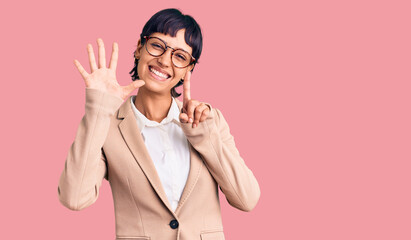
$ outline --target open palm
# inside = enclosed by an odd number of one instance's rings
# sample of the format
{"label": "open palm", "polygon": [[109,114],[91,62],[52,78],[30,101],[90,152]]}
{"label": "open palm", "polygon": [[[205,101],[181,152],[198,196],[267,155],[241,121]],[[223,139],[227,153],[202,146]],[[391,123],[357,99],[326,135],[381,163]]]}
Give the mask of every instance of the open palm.
{"label": "open palm", "polygon": [[98,50],[98,67],[96,62],[93,49],[91,44],[87,44],[87,49],[88,53],[91,72],[91,75],[85,70],[78,60],[74,60],[74,63],[78,69],[84,80],[87,88],[98,89],[107,92],[120,98],[124,100],[136,89],[144,85],[146,83],[142,80],[137,80],[133,82],[126,86],[120,86],[116,78],[116,70],[118,58],[118,45],[115,41],[113,44],[113,49],[109,66],[107,69],[106,65],[106,61],[104,44],[101,38],[97,38]]}

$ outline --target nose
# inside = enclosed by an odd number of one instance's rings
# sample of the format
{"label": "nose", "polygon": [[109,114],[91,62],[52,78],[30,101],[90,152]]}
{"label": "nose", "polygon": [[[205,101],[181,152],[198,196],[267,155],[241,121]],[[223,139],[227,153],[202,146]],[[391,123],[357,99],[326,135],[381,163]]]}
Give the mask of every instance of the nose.
{"label": "nose", "polygon": [[166,67],[172,66],[171,65],[171,58],[172,50],[171,48],[167,48],[165,52],[163,53],[164,54],[158,57],[158,62],[159,62],[161,66]]}

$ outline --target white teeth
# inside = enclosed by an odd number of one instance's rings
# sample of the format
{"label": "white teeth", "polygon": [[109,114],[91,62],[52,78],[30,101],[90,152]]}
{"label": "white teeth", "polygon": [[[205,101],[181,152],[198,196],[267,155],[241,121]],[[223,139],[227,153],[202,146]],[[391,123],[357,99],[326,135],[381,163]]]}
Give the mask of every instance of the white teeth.
{"label": "white teeth", "polygon": [[168,78],[168,75],[162,73],[158,71],[157,71],[151,67],[150,66],[150,71],[157,75],[158,76],[164,78]]}

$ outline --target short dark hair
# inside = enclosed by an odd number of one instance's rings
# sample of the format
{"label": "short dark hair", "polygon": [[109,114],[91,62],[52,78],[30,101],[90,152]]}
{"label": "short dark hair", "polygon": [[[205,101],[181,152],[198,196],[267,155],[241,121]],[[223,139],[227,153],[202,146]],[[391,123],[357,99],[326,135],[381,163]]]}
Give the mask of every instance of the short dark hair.
{"label": "short dark hair", "polygon": [[[192,49],[192,55],[195,59],[193,68],[191,72],[194,70],[194,65],[200,62],[198,60],[201,54],[202,50],[202,35],[200,27],[196,21],[190,15],[186,15],[182,14],[180,10],[173,8],[168,8],[160,11],[153,15],[145,25],[140,35],[141,45],[145,44],[144,36],[150,36],[151,34],[156,32],[161,33],[175,37],[177,33],[180,29],[185,29],[185,41]],[[137,70],[139,60],[135,58],[134,66],[130,73],[133,81],[139,78]],[[184,80],[182,78],[171,90],[171,95],[174,97],[178,97],[182,94],[176,92],[175,88],[182,85]],[[135,55],[135,51],[134,50],[133,59]]]}

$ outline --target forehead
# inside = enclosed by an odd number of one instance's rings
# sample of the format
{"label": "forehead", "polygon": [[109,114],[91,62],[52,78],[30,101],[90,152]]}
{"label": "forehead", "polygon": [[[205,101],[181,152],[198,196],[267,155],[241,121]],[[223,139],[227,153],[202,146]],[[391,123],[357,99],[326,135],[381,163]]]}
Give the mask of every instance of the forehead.
{"label": "forehead", "polygon": [[163,40],[167,43],[167,46],[169,46],[175,49],[179,48],[184,50],[190,53],[191,54],[192,53],[192,49],[185,41],[185,36],[184,38],[185,30],[186,29],[179,29],[181,30],[177,31],[175,38],[170,35],[166,35],[162,33],[156,32],[151,34],[150,36],[153,37],[157,37]]}

